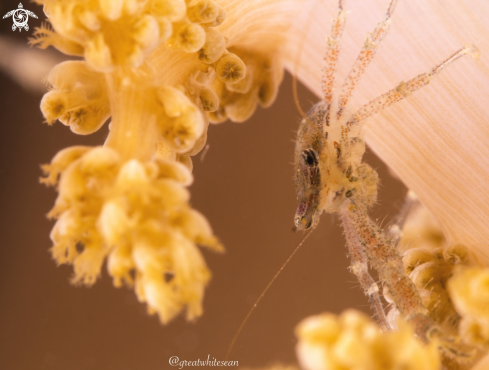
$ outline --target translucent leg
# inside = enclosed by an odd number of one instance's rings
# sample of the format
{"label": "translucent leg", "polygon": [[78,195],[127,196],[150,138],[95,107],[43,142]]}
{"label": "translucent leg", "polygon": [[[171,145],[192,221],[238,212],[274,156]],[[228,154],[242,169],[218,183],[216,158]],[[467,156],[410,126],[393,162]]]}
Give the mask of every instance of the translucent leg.
{"label": "translucent leg", "polygon": [[404,227],[405,222],[410,213],[416,206],[420,204],[417,195],[413,191],[409,190],[406,196],[403,204],[400,210],[392,222],[390,226],[387,231],[387,236],[391,239],[393,243],[396,248],[402,236],[402,231]]}
{"label": "translucent leg", "polygon": [[340,49],[340,42],[345,23],[345,12],[342,6],[342,1],[340,0],[338,7],[339,8],[337,17],[333,21],[330,35],[327,39],[327,43],[326,52],[324,58],[324,65],[322,73],[322,79],[321,84],[323,92],[323,96],[327,106],[330,106],[334,87],[334,77]]}
{"label": "translucent leg", "polygon": [[339,119],[349,99],[366,68],[370,63],[374,56],[382,40],[388,32],[390,28],[390,20],[398,0],[391,0],[384,20],[378,24],[372,33],[367,35],[364,45],[352,67],[342,87],[338,104],[338,109],[337,116]]}
{"label": "translucent leg", "polygon": [[352,206],[345,209],[342,214],[343,224],[347,224],[351,228],[358,239],[364,246],[365,253],[371,266],[377,270],[382,281],[387,287],[391,296],[397,307],[405,319],[412,322],[416,327],[416,334],[424,341],[428,341],[428,331],[435,327],[435,324],[427,317],[428,311],[423,305],[420,297],[414,284],[409,278],[405,272],[401,257],[392,244],[384,235],[377,225],[371,220],[367,214],[366,208]]}
{"label": "translucent leg", "polygon": [[425,86],[430,83],[431,79],[439,73],[443,69],[451,63],[466,54],[469,54],[477,59],[480,53],[475,46],[469,44],[457,51],[444,61],[433,68],[431,72],[418,75],[418,76],[406,82],[402,82],[395,88],[369,102],[352,115],[347,124],[348,128],[365,120],[374,114],[388,107],[392,104],[405,98],[415,91]]}
{"label": "translucent leg", "polygon": [[369,298],[373,310],[382,329],[382,330],[387,331],[392,330],[387,320],[383,306],[380,298],[378,286],[368,272],[368,262],[367,257],[363,251],[363,247],[359,240],[353,227],[350,222],[350,218],[346,215],[342,214],[341,217],[348,248],[352,263],[351,270],[357,277],[365,293]]}

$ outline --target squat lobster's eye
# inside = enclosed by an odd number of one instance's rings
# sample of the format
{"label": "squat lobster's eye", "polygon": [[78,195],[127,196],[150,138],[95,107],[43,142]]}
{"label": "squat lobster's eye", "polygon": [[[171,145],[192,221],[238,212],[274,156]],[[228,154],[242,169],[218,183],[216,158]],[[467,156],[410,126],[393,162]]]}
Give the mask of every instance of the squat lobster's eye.
{"label": "squat lobster's eye", "polygon": [[301,153],[302,159],[305,165],[309,167],[313,167],[318,166],[319,161],[318,159],[318,155],[315,150],[311,149],[306,149]]}

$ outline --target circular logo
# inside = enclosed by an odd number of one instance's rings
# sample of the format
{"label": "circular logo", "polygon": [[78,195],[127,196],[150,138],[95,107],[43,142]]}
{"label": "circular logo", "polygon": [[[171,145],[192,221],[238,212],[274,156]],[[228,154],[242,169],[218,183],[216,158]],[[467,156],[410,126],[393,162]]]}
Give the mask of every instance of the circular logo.
{"label": "circular logo", "polygon": [[24,28],[27,32],[29,29],[28,23],[29,16],[36,18],[38,18],[36,14],[28,10],[24,9],[22,4],[19,2],[18,8],[9,12],[3,16],[4,19],[11,16],[13,20],[13,24],[12,29],[14,32],[17,28],[20,32]]}

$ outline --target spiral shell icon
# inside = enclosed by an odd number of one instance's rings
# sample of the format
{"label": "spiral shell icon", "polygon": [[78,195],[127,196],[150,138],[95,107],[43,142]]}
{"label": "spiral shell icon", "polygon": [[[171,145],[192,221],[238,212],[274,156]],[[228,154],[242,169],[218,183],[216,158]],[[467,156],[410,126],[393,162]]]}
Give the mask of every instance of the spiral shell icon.
{"label": "spiral shell icon", "polygon": [[8,13],[3,16],[3,19],[12,16],[13,22],[12,30],[14,31],[19,28],[19,33],[23,28],[27,31],[29,30],[28,21],[29,16],[36,18],[38,18],[36,14],[31,11],[24,9],[22,4],[20,2],[18,8],[8,12]]}

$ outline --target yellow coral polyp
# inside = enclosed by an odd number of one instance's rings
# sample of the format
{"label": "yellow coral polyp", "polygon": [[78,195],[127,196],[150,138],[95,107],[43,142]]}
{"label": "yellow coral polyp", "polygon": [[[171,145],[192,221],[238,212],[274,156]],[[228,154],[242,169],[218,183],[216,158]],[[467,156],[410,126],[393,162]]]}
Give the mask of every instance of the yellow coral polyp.
{"label": "yellow coral polyp", "polygon": [[151,14],[164,17],[168,19],[172,22],[180,21],[185,15],[186,11],[186,7],[185,0],[150,0],[148,3],[148,7]]}
{"label": "yellow coral polyp", "polygon": [[60,91],[51,91],[44,95],[41,104],[41,110],[48,124],[52,124],[60,117],[65,114],[67,107],[67,102],[65,98],[65,94]]}
{"label": "yellow coral polyp", "polygon": [[[239,64],[243,62],[246,74],[239,79],[230,78],[243,68],[238,66],[235,71],[225,58],[235,54],[225,54],[216,64],[216,72],[211,79],[210,87],[215,92],[219,99],[219,107],[209,115],[211,122],[216,123],[220,123],[224,121],[228,118],[235,122],[242,122],[249,118],[256,108],[257,104],[266,107],[270,106],[276,98],[278,91],[278,86],[282,80],[283,76],[283,71],[280,67],[280,60],[275,56],[268,56],[258,55],[241,50],[230,49],[241,56]],[[219,63],[223,61],[225,68],[219,69]]]}
{"label": "yellow coral polyp", "polygon": [[113,68],[113,62],[110,48],[108,46],[105,41],[103,34],[98,34],[87,42],[84,55],[85,59],[90,66],[96,70],[100,72],[110,72]]}
{"label": "yellow coral polyp", "polygon": [[213,112],[218,109],[219,105],[219,99],[217,95],[208,87],[199,83],[193,83],[190,88],[191,92],[197,95],[202,105],[202,110],[209,112]]}
{"label": "yellow coral polyp", "polygon": [[219,13],[218,5],[211,0],[191,0],[187,6],[187,16],[190,21],[196,23],[209,23],[214,21],[217,17]]}
{"label": "yellow coral polyp", "polygon": [[[77,61],[70,61],[59,64],[51,71],[48,77],[48,82],[52,85],[54,89],[45,95],[41,102],[41,110],[48,124],[52,124],[57,118],[64,124],[70,127],[73,132],[84,135],[92,133],[98,130],[109,117],[109,105],[108,98],[105,87],[105,82],[102,74],[91,71],[87,68],[85,62]],[[66,75],[70,76],[65,80],[61,77]]]}
{"label": "yellow coral polyp", "polygon": [[173,34],[167,42],[167,46],[174,49],[178,50],[182,50],[189,53],[197,52],[199,50],[204,46],[206,38],[206,34],[204,28],[198,24],[188,23],[181,23],[183,24],[176,25],[174,29]]}
{"label": "yellow coral polyp", "polygon": [[412,328],[402,321],[397,331],[383,333],[377,324],[360,312],[353,310],[347,310],[339,316],[327,313],[307,318],[296,327],[296,335],[299,341],[296,348],[298,358],[303,370],[328,370],[332,369],[351,370],[397,369],[410,370],[439,370],[440,363],[435,342],[425,346],[415,338]]}
{"label": "yellow coral polyp", "polygon": [[144,15],[134,24],[132,33],[134,39],[142,49],[147,50],[153,50],[158,44],[160,40],[160,34],[159,36],[160,27],[156,19],[152,16],[148,15]]}
{"label": "yellow coral polyp", "polygon": [[158,98],[164,107],[164,110],[168,118],[163,120],[162,135],[173,148],[178,152],[184,152],[189,150],[194,144],[197,139],[203,134],[204,126],[204,120],[201,113],[185,94],[176,88],[168,86],[157,89]]}
{"label": "yellow coral polyp", "polygon": [[34,38],[29,41],[30,45],[35,45],[42,49],[45,49],[51,45],[63,53],[68,55],[77,56],[83,56],[84,52],[83,46],[77,42],[63,37],[58,34],[45,26],[40,26],[42,27],[36,29],[33,33]]}
{"label": "yellow coral polyp", "polygon": [[218,60],[216,64],[216,73],[218,77],[221,81],[233,84],[238,82],[243,79],[246,73],[246,67],[242,60],[236,55],[232,53],[227,53]]}
{"label": "yellow coral polyp", "polygon": [[451,298],[456,309],[462,317],[460,328],[460,335],[465,342],[486,351],[489,347],[489,269],[474,267],[460,270],[448,283],[448,289]]}
{"label": "yellow coral polyp", "polygon": [[214,20],[210,22],[204,23],[201,25],[208,27],[217,27],[223,23],[226,17],[226,12],[222,7],[218,6],[217,9],[217,14]]}
{"label": "yellow coral polyp", "polygon": [[117,20],[121,16],[124,3],[124,0],[113,0],[109,1],[103,1],[99,2],[100,9],[101,13],[102,16],[107,19],[112,21]]}
{"label": "yellow coral polyp", "polygon": [[224,36],[219,32],[213,28],[208,28],[205,30],[206,34],[206,40],[203,46],[199,51],[199,60],[207,64],[211,64],[217,61],[222,55],[225,49],[226,42]]}
{"label": "yellow coral polyp", "polygon": [[171,35],[173,31],[173,26],[171,22],[168,18],[161,17],[157,17],[156,19],[158,24],[159,30],[159,41],[162,42],[167,40]]}
{"label": "yellow coral polyp", "polygon": [[163,136],[169,144],[177,153],[186,152],[192,149],[197,139],[203,132],[203,120],[197,108],[193,106],[189,106],[180,116],[167,120],[162,128],[162,134]]}
{"label": "yellow coral polyp", "polygon": [[442,250],[444,260],[451,265],[466,265],[473,264],[474,258],[470,253],[467,247],[461,244],[455,244],[447,247]]}

